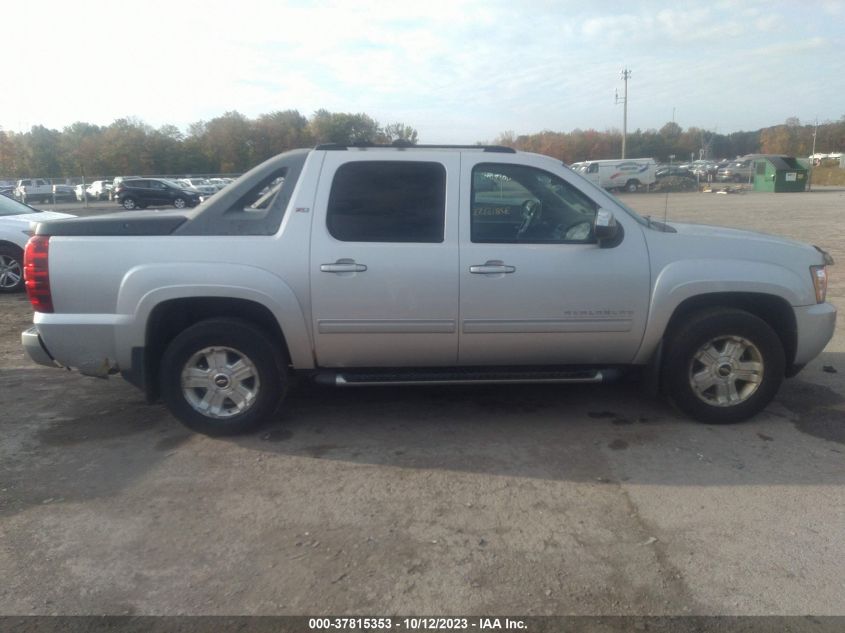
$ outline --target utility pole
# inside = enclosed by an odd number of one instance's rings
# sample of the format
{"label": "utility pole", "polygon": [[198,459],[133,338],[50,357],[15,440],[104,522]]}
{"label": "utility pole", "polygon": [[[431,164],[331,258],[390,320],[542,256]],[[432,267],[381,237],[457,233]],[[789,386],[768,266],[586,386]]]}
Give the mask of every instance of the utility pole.
{"label": "utility pole", "polygon": [[615,96],[615,104],[623,103],[623,125],[621,158],[624,159],[626,155],[627,119],[628,89],[628,80],[631,75],[631,69],[624,68],[621,72],[621,77],[624,82],[624,95],[621,99],[617,93]]}
{"label": "utility pole", "polygon": [[816,141],[818,126],[818,120],[816,116],[813,137],[813,142],[810,160],[810,164],[808,172],[808,191],[811,190],[812,184],[812,172],[815,165]]}

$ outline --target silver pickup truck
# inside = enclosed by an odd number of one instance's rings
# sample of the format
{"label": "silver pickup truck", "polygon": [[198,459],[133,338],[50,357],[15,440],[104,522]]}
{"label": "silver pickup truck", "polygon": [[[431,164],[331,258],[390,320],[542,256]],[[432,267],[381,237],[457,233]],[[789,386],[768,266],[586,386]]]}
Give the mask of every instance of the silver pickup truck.
{"label": "silver pickup truck", "polygon": [[34,324],[21,338],[32,360],[101,377],[119,373],[153,399],[161,397],[175,416],[196,431],[212,434],[239,433],[253,428],[276,414],[294,374],[337,386],[518,382],[598,383],[626,371],[639,370],[650,391],[662,390],[688,415],[705,422],[734,422],[753,416],[770,402],[782,382],[821,352],[833,334],[836,309],[825,301],[829,256],[817,247],[762,234],[704,226],[660,223],[644,218],[555,159],[496,146],[326,146],[284,153],[259,165],[206,202],[191,210],[121,214],[38,223],[25,251],[26,288],[35,311]]}

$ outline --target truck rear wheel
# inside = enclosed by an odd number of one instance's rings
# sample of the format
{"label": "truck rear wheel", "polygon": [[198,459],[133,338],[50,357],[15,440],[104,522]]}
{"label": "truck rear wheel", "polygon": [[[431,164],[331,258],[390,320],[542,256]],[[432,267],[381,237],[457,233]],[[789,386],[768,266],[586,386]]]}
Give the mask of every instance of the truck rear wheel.
{"label": "truck rear wheel", "polygon": [[670,398],[683,412],[700,421],[708,423],[734,423],[750,418],[765,408],[776,394],[784,377],[785,357],[780,338],[764,320],[741,310],[715,307],[695,314],[668,340],[666,357],[663,367],[664,385]]}
{"label": "truck rear wheel", "polygon": [[246,321],[228,318],[219,318],[202,321],[184,330],[168,346],[161,361],[160,380],[162,398],[172,414],[192,430],[209,435],[231,435],[251,431],[267,421],[277,413],[286,392],[287,384],[287,366],[277,344],[259,328]]}

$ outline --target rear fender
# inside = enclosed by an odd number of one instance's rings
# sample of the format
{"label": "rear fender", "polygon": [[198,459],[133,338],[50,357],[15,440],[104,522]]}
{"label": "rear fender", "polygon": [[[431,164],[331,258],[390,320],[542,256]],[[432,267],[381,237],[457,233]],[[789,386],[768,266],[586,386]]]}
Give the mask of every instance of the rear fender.
{"label": "rear fender", "polygon": [[139,266],[128,271],[121,283],[117,303],[117,313],[129,316],[116,329],[117,362],[121,368],[131,367],[131,349],[145,346],[146,328],[150,316],[155,307],[165,301],[195,297],[233,298],[255,302],[266,307],[276,319],[285,338],[294,368],[310,369],[314,367],[313,349],[310,331],[299,300],[291,288],[279,277],[257,267],[229,263],[219,264],[205,262],[181,264],[155,264]]}

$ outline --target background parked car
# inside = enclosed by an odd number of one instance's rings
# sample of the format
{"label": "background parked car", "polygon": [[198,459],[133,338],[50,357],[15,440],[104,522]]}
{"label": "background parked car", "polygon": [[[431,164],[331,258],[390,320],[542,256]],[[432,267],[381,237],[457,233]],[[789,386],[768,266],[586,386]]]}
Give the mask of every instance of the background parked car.
{"label": "background parked car", "polygon": [[39,178],[18,179],[15,191],[15,198],[24,204],[28,204],[34,202],[52,202],[53,190],[51,183],[45,179]]}
{"label": "background parked car", "polygon": [[171,205],[177,208],[192,207],[200,203],[200,193],[189,189],[180,183],[164,179],[152,178],[134,178],[122,180],[113,191],[113,194],[125,210],[143,209],[149,206],[158,206]]}
{"label": "background parked car", "polygon": [[715,176],[718,170],[718,168],[716,164],[710,161],[703,160],[699,160],[693,162],[690,170],[693,176],[697,177],[701,180],[707,180]]}
{"label": "background parked car", "polygon": [[716,175],[717,180],[721,182],[726,182],[730,181],[737,182],[746,182],[752,177],[754,168],[753,165],[753,159],[749,158],[732,162],[727,166],[719,169]]}
{"label": "background parked car", "polygon": [[670,166],[668,165],[662,165],[655,170],[655,178],[660,179],[671,176],[692,178],[694,176],[688,168],[675,165]]}
{"label": "background parked car", "polygon": [[221,178],[210,178],[206,180],[209,184],[215,187],[217,191],[222,190],[228,183],[225,179]]}
{"label": "background parked car", "polygon": [[29,236],[27,232],[30,221],[67,218],[74,217],[69,214],[37,210],[7,197],[0,197],[0,293],[8,293],[22,291],[24,287],[23,278],[23,251]]}
{"label": "background parked car", "polygon": [[218,191],[217,187],[211,184],[205,178],[184,178],[177,181],[182,184],[187,188],[201,195],[208,196],[212,195]]}
{"label": "background parked car", "polygon": [[101,200],[109,199],[109,193],[113,187],[112,181],[104,180],[96,180],[87,188],[87,192],[90,199]]}
{"label": "background parked car", "polygon": [[52,195],[49,202],[71,202],[76,201],[76,196],[75,187],[71,185],[52,185]]}
{"label": "background parked car", "polygon": [[111,201],[117,198],[115,190],[123,181],[127,180],[140,178],[140,176],[117,176],[112,181],[112,188],[109,192],[108,196],[110,201]]}

